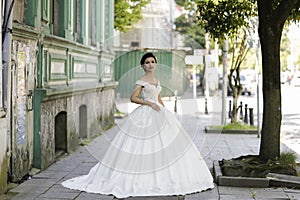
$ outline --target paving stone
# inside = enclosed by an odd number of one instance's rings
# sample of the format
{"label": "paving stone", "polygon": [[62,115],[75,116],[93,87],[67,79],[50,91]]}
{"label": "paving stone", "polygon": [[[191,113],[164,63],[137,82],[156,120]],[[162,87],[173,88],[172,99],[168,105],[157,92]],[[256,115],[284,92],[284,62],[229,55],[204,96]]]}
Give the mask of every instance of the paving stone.
{"label": "paving stone", "polygon": [[59,172],[57,171],[66,172],[70,172],[74,170],[79,164],[79,163],[74,164],[70,163],[62,163],[58,164],[54,164],[52,165],[48,168],[47,169],[47,170],[52,171]]}
{"label": "paving stone", "polygon": [[95,199],[99,200],[97,199],[102,200],[112,200],[114,197],[111,195],[107,195],[95,194],[83,192],[81,193],[79,193],[81,194],[74,199],[77,200],[97,200]]}
{"label": "paving stone", "polygon": [[10,192],[17,193],[41,193],[39,194],[43,193],[48,190],[50,186],[41,186],[35,185],[23,184],[10,190]]}
{"label": "paving stone", "polygon": [[249,188],[237,187],[233,187],[219,186],[218,189],[220,195],[246,195],[250,194],[252,197],[252,192]]}
{"label": "paving stone", "polygon": [[299,200],[300,198],[300,190],[288,189],[284,189],[285,194],[292,200]]}
{"label": "paving stone", "polygon": [[81,165],[74,169],[70,174],[87,174],[90,170],[95,164],[90,165],[82,166]]}
{"label": "paving stone", "polygon": [[252,188],[251,190],[255,199],[285,199],[289,199],[287,195],[282,188]]}
{"label": "paving stone", "polygon": [[193,200],[210,199],[218,199],[219,195],[218,192],[218,188],[216,187],[210,190],[205,191],[192,194],[185,195],[185,200]]}
{"label": "paving stone", "polygon": [[147,197],[131,197],[125,199],[127,200],[178,200],[178,196],[155,196],[151,197],[145,196]]}
{"label": "paving stone", "polygon": [[12,200],[33,200],[41,194],[37,193],[21,193],[19,194],[18,194],[11,199]]}
{"label": "paving stone", "polygon": [[40,195],[40,196],[37,197],[40,199],[75,199],[78,195],[79,197],[80,191],[77,191],[73,190],[73,192],[52,192],[50,191]]}
{"label": "paving stone", "polygon": [[83,161],[86,163],[95,163],[95,164],[99,161],[96,159],[92,156],[91,156],[85,160]]}
{"label": "paving stone", "polygon": [[64,187],[60,184],[56,184],[54,185],[46,191],[48,192],[46,193],[51,192],[52,192],[68,193],[68,192],[72,193],[76,192],[76,193],[81,191],[78,191],[66,188],[67,187]]}
{"label": "paving stone", "polygon": [[11,192],[22,193],[26,193],[35,191],[42,192],[40,191],[45,191],[57,182],[52,179],[31,179],[26,181],[14,188],[9,191]]}
{"label": "paving stone", "polygon": [[251,196],[237,195],[231,195],[225,194],[227,195],[220,195],[219,200],[251,200],[255,199],[255,198]]}
{"label": "paving stone", "polygon": [[37,174],[32,177],[34,179],[53,179],[58,180],[67,175],[70,172],[64,171],[56,171],[46,170],[42,172]]}

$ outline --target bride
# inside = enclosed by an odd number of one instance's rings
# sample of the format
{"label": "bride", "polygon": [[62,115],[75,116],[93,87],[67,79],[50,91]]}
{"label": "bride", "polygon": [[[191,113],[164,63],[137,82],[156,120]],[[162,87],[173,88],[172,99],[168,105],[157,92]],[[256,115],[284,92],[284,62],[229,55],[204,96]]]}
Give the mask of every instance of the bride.
{"label": "bride", "polygon": [[214,187],[213,179],[206,164],[192,140],[188,134],[183,128],[177,119],[171,112],[164,108],[164,104],[161,98],[160,92],[162,88],[159,81],[155,78],[154,73],[157,63],[157,59],[152,53],[148,52],[141,59],[140,63],[145,73],[140,79],[136,81],[136,86],[130,98],[132,102],[142,105],[137,108],[129,115],[121,126],[103,158],[90,170],[88,174],[70,179],[63,182],[62,185],[67,188],[85,191],[89,193],[97,193],[116,196],[118,198],[124,198],[132,196],[150,196],[183,195],[203,191]]}

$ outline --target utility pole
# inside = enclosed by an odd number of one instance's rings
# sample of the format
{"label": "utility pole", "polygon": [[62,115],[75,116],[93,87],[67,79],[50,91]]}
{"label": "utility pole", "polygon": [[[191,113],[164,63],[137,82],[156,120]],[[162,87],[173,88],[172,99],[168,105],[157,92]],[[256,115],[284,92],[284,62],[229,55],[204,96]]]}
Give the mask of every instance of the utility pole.
{"label": "utility pole", "polygon": [[223,44],[223,78],[222,97],[222,109],[221,124],[224,125],[226,124],[226,108],[227,90],[227,63],[228,45],[228,39],[226,38]]}

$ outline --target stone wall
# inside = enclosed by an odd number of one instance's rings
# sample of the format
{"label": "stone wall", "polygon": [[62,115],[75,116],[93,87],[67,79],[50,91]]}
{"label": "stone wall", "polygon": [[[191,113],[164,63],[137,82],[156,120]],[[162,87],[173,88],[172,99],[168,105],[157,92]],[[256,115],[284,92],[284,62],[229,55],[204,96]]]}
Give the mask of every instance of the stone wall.
{"label": "stone wall", "polygon": [[[60,148],[67,153],[75,150],[84,138],[80,137],[80,126],[85,123],[79,120],[86,119],[86,130],[87,132],[82,135],[86,135],[86,138],[91,138],[101,133],[106,129],[114,124],[114,91],[115,83],[111,83],[110,87],[105,85],[89,90],[79,90],[68,93],[64,92],[64,97],[54,92],[49,92],[45,99],[41,104],[41,130],[40,134],[41,144],[41,168],[44,169],[50,165],[55,161],[58,148]],[[80,112],[81,105],[86,109],[86,117],[79,116],[85,114]],[[66,140],[65,148],[61,148],[60,143],[64,143],[64,140]],[[66,119],[65,128],[62,122],[66,115]],[[56,116],[60,121],[55,121]],[[60,138],[58,138],[58,134],[60,134]]]}

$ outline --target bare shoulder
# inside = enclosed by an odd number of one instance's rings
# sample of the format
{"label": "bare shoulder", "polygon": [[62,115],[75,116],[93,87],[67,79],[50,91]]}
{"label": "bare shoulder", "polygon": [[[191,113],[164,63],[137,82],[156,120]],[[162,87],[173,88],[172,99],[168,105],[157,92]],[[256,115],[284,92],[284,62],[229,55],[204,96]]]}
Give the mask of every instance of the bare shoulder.
{"label": "bare shoulder", "polygon": [[145,75],[144,75],[140,77],[139,80],[146,81],[147,81],[147,79]]}

